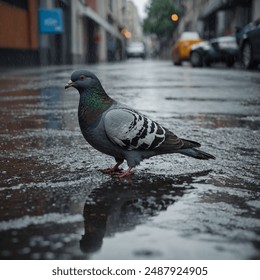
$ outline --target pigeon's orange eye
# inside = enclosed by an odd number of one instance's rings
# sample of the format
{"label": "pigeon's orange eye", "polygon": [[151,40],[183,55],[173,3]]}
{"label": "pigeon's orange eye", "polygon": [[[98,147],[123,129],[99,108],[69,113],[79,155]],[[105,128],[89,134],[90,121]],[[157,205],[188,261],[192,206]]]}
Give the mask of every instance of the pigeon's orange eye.
{"label": "pigeon's orange eye", "polygon": [[85,76],[83,75],[82,74],[79,78],[80,80],[84,80]]}

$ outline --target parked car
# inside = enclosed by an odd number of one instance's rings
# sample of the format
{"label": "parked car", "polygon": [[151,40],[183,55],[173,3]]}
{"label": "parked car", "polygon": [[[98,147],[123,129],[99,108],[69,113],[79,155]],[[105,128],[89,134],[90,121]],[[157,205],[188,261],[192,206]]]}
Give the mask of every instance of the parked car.
{"label": "parked car", "polygon": [[260,62],[260,17],[259,19],[246,25],[244,28],[237,28],[236,36],[238,45],[239,46],[240,62],[241,60],[243,66],[247,69],[252,69],[257,67],[257,66]]}
{"label": "parked car", "polygon": [[190,62],[193,67],[211,66],[212,63],[223,62],[229,67],[232,67],[236,61],[238,57],[238,47],[236,42],[236,38],[233,36],[225,36],[221,37],[202,42],[198,44],[194,44],[191,48],[190,55]]}
{"label": "parked car", "polygon": [[127,45],[126,50],[127,59],[128,58],[135,58],[139,57],[145,59],[146,57],[146,51],[145,46],[143,42],[131,42]]}
{"label": "parked car", "polygon": [[172,47],[171,53],[173,62],[176,65],[181,65],[183,61],[185,61],[189,60],[190,56],[190,49],[192,45],[198,43],[202,41],[200,38],[198,33],[196,32],[183,32],[180,37]]}

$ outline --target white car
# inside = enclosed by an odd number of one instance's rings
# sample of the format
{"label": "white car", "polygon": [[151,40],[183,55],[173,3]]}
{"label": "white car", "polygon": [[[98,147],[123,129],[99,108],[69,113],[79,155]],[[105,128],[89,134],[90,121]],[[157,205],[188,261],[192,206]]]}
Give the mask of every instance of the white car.
{"label": "white car", "polygon": [[127,58],[132,58],[139,57],[145,59],[146,57],[146,53],[145,46],[143,42],[132,42],[127,45],[126,52]]}

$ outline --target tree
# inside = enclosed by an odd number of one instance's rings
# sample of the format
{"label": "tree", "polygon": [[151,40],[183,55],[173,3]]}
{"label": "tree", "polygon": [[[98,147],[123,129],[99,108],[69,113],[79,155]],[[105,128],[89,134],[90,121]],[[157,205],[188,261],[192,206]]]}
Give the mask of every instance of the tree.
{"label": "tree", "polygon": [[159,38],[164,37],[169,37],[177,26],[176,22],[171,21],[171,15],[179,12],[177,7],[173,0],[150,0],[149,4],[146,7],[147,14],[147,18],[144,19],[143,25],[143,29],[145,33],[150,34],[156,34]]}

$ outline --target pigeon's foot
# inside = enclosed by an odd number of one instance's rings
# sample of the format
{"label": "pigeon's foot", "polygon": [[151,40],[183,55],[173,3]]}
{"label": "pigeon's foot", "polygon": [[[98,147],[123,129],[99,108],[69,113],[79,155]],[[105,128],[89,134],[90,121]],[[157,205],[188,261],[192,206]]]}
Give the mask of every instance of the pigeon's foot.
{"label": "pigeon's foot", "polygon": [[122,173],[118,172],[114,174],[119,178],[122,178],[127,177],[131,175],[132,175],[132,171],[131,173],[132,167],[130,167],[124,172]]}
{"label": "pigeon's foot", "polygon": [[120,170],[119,168],[120,164],[117,163],[114,167],[101,170],[103,173],[108,174],[115,173],[116,172],[120,173],[121,168]]}

